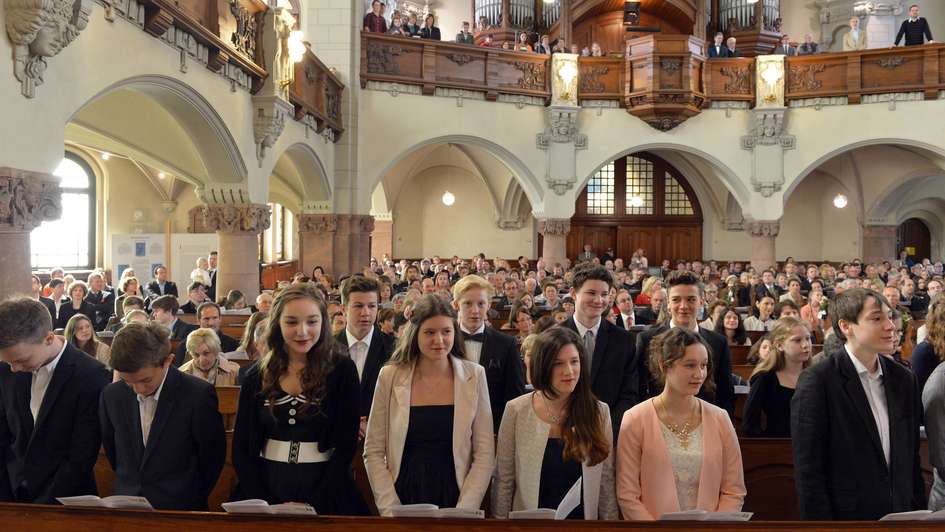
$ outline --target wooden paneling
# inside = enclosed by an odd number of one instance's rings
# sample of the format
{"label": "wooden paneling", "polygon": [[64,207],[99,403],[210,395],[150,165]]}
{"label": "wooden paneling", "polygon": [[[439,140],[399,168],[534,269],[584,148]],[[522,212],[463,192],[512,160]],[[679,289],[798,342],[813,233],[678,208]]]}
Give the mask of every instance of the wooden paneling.
{"label": "wooden paneling", "polygon": [[579,80],[579,100],[621,100],[625,82],[624,71],[624,59],[588,57],[580,57],[579,62],[580,75]]}
{"label": "wooden paneling", "polygon": [[627,41],[630,48],[629,62],[632,67],[632,73],[629,77],[625,97],[625,104],[629,113],[640,118],[656,129],[666,131],[674,128],[687,119],[699,113],[705,98],[703,90],[701,73],[704,60],[702,55],[703,41],[688,35],[673,35],[655,34]]}
{"label": "wooden paneling", "polygon": [[716,101],[744,101],[753,102],[755,98],[755,60],[750,58],[719,58],[707,60],[704,64],[703,71],[703,77],[707,102]]}
{"label": "wooden paneling", "polygon": [[295,108],[295,120],[300,120],[310,114],[315,120],[317,133],[328,127],[335,133],[336,142],[344,130],[342,121],[341,102],[344,85],[336,75],[314,55],[307,45],[307,50],[301,62],[295,64],[295,78],[289,89],[290,101]]}
{"label": "wooden paneling", "polygon": [[291,281],[295,273],[299,271],[299,262],[297,261],[290,261],[266,264],[262,265],[262,270],[261,277],[263,288],[269,290],[274,290],[280,281]]}

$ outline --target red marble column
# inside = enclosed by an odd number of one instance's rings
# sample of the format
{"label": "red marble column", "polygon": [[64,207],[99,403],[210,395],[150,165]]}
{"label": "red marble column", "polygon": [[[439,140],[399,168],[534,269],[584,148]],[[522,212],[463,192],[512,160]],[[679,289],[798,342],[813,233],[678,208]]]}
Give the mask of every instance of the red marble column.
{"label": "red marble column", "polygon": [[58,178],[49,174],[40,173],[0,166],[0,299],[16,294],[29,294],[31,287],[30,277],[31,273],[30,232],[44,221],[58,219],[62,216],[61,195]]}

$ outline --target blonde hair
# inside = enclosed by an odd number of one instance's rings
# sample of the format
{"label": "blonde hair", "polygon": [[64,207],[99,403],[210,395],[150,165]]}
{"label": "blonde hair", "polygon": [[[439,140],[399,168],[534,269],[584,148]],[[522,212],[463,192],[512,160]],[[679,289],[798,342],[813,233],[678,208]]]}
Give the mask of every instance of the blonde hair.
{"label": "blonde hair", "polygon": [[489,298],[493,297],[494,293],[494,288],[492,284],[482,277],[477,275],[467,275],[461,279],[452,287],[452,296],[454,301],[457,301],[461,298],[462,294],[471,289],[478,288],[485,290]]}
{"label": "blonde hair", "polygon": [[195,352],[200,345],[205,344],[213,351],[219,354],[222,348],[220,340],[217,334],[213,329],[207,328],[198,328],[187,335],[186,344],[186,350],[194,359],[198,356]]}
{"label": "blonde hair", "polygon": [[940,360],[945,360],[945,295],[939,294],[933,298],[928,310],[926,323],[927,331],[927,335],[925,341],[929,343]]}
{"label": "blonde hair", "polygon": [[652,276],[646,279],[643,283],[641,292],[651,297],[651,293],[656,282],[660,280],[658,277]]}
{"label": "blonde hair", "polygon": [[[753,371],[751,377],[761,372],[776,372],[782,370],[786,365],[784,350],[778,347],[791,335],[795,328],[800,327],[804,328],[811,335],[811,328],[807,322],[793,317],[785,317],[778,320],[773,328],[766,337],[769,341],[771,345],[771,349],[767,358],[760,360]],[[810,358],[802,364],[804,368],[808,367],[811,362]]]}

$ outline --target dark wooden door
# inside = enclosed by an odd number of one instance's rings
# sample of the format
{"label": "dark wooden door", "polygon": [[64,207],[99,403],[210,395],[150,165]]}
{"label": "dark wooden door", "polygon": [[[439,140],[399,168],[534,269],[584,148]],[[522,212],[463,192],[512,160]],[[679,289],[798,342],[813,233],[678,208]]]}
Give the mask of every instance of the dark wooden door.
{"label": "dark wooden door", "polygon": [[919,263],[922,259],[931,258],[931,235],[928,226],[921,220],[917,218],[909,218],[898,227],[898,240],[897,251],[901,251],[905,248],[910,247],[914,248],[915,252],[912,256],[915,261]]}

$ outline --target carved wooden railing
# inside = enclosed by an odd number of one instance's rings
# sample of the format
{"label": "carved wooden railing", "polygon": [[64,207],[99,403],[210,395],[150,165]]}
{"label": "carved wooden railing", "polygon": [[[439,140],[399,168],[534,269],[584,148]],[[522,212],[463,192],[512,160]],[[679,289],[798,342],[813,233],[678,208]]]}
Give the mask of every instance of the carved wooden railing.
{"label": "carved wooden railing", "polygon": [[625,71],[625,60],[621,58],[599,57],[581,57],[579,61],[579,100],[615,100],[623,103],[626,80]]}
{"label": "carved wooden railing", "polygon": [[258,92],[268,74],[266,70],[262,47],[262,19],[267,9],[266,2],[259,0],[139,0],[145,10],[144,30],[159,38],[173,25],[190,34],[200,43],[208,48],[207,66],[213,71],[220,71],[226,64],[233,64],[252,78],[252,93]]}
{"label": "carved wooden railing", "polygon": [[923,46],[813,55],[788,58],[786,68],[786,100],[833,97],[847,97],[850,104],[859,103],[864,95],[898,93],[922,92],[925,99],[937,99],[940,90],[945,90],[945,44],[933,44]]}
{"label": "carved wooden railing", "polygon": [[705,61],[703,68],[703,79],[706,98],[706,104],[716,101],[742,101],[752,103],[755,99],[755,60],[751,58],[722,58]]}
{"label": "carved wooden railing", "polygon": [[423,94],[432,95],[437,88],[464,89],[485,92],[487,100],[495,101],[500,94],[530,96],[550,100],[550,83],[548,77],[549,57],[544,55],[510,52],[497,49],[427,40],[412,39],[362,32],[361,69],[361,79],[362,89],[369,81],[390,82],[420,86]]}
{"label": "carved wooden railing", "polygon": [[323,63],[319,60],[309,48],[304,55],[303,60],[295,64],[295,78],[289,89],[290,102],[295,106],[295,118],[301,121],[307,114],[315,119],[316,129],[320,134],[326,127],[333,131],[337,141],[344,129],[342,119],[341,102],[344,85],[338,77]]}

